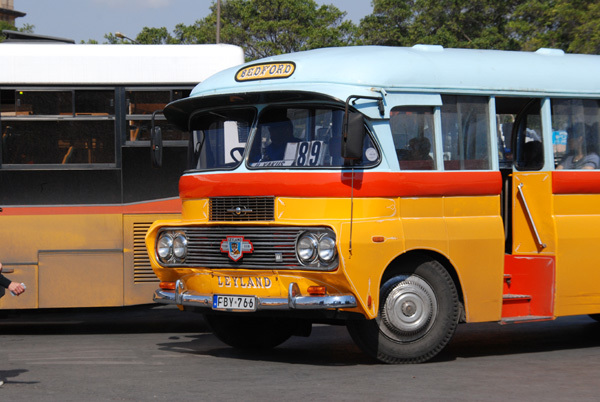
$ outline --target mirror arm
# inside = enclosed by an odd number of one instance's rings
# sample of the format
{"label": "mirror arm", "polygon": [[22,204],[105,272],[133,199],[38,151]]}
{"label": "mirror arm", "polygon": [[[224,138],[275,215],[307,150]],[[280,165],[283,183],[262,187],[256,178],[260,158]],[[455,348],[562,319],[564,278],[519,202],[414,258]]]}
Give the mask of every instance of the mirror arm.
{"label": "mirror arm", "polygon": [[158,168],[162,167],[162,138],[161,129],[155,125],[156,114],[162,114],[164,110],[157,110],[152,113],[151,124],[151,150],[150,148],[151,154],[152,165]]}
{"label": "mirror arm", "polygon": [[383,117],[385,112],[384,102],[383,101],[383,97],[377,97],[357,95],[350,95],[345,102],[345,107],[343,127],[342,131],[344,139],[348,139],[347,138],[349,119],[349,106],[351,99],[353,106],[358,99],[363,99],[376,100],[378,104],[378,108],[380,116]]}

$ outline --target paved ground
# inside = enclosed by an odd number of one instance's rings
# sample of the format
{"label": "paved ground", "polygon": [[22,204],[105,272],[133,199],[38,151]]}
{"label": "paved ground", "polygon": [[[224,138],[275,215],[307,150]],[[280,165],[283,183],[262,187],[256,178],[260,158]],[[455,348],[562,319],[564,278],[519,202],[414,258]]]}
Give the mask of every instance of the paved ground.
{"label": "paved ground", "polygon": [[263,352],[241,352],[225,346],[210,333],[200,316],[180,312],[170,307],[143,308],[47,311],[0,315],[0,376],[6,382],[0,389],[0,400],[56,401],[163,400],[278,400],[295,401],[318,400],[383,401],[392,400],[581,401],[598,400],[600,388],[600,324],[586,317],[565,318],[552,322],[503,326],[494,323],[461,325],[452,342],[435,361],[419,365],[391,366],[374,363],[355,347],[344,327],[315,326],[310,338],[293,338],[274,350]]}

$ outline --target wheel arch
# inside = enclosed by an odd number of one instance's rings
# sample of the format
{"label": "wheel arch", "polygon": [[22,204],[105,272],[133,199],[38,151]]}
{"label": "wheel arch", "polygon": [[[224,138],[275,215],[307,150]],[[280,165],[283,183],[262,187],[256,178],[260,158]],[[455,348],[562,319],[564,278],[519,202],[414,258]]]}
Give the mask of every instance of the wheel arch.
{"label": "wheel arch", "polygon": [[441,264],[450,276],[456,288],[460,305],[460,322],[466,322],[466,316],[463,289],[457,272],[455,268],[446,256],[435,251],[422,249],[408,251],[396,257],[387,267],[383,272],[380,279],[379,288],[389,279],[401,273],[406,272],[407,268],[415,267],[419,261],[428,260],[434,260]]}

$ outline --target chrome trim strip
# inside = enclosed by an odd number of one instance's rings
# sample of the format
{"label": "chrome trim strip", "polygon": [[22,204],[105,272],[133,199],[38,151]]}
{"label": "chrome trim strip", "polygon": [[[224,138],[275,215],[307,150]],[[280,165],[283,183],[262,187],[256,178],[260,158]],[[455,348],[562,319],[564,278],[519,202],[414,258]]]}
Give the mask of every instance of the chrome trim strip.
{"label": "chrome trim strip", "polygon": [[[314,310],[327,309],[352,308],[357,306],[356,297],[351,294],[344,294],[320,296],[303,296],[299,294],[299,289],[296,283],[291,283],[289,289],[288,299],[280,298],[263,298],[257,297],[257,310]],[[163,304],[174,304],[193,307],[212,308],[212,294],[199,294],[192,290],[186,290],[182,280],[177,280],[175,291],[159,289],[155,291],[154,298],[155,302]],[[296,292],[292,292],[292,287]]]}

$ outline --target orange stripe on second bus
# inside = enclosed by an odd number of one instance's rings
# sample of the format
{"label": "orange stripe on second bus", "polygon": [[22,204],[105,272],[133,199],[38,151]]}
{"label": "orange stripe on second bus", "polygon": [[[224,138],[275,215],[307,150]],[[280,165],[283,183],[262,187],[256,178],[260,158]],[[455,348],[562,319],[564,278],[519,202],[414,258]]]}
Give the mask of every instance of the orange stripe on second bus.
{"label": "orange stripe on second bus", "polygon": [[554,171],[552,174],[552,188],[553,194],[600,194],[600,171],[579,170],[581,171]]}
{"label": "orange stripe on second bus", "polygon": [[[486,195],[498,195],[501,191],[502,181],[500,171],[464,172],[372,172],[356,171],[353,182],[351,172],[330,173],[320,172],[261,172],[210,174],[191,174],[183,176],[179,183],[180,195],[182,199],[188,199],[225,196],[260,196],[319,197],[350,197],[352,193],[356,197],[465,196]],[[354,183],[354,191],[352,192],[352,183]]]}
{"label": "orange stripe on second bus", "polygon": [[179,198],[168,199],[128,204],[110,205],[87,205],[65,206],[8,206],[3,208],[0,216],[21,215],[72,215],[95,214],[146,214],[169,213],[181,213],[181,202]]}

